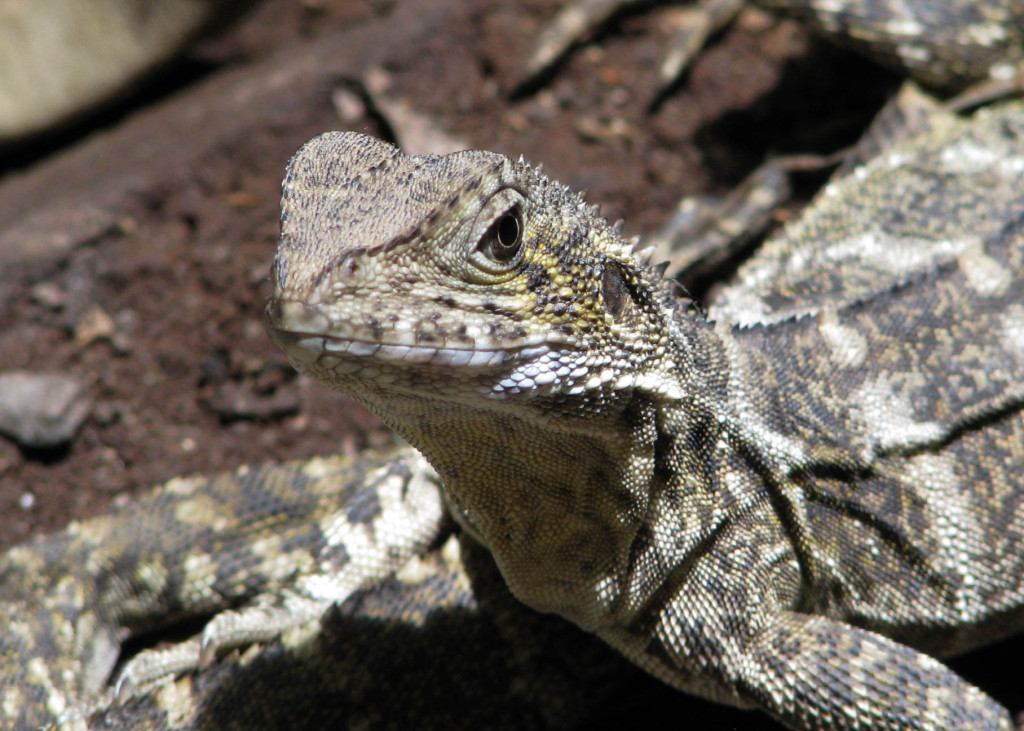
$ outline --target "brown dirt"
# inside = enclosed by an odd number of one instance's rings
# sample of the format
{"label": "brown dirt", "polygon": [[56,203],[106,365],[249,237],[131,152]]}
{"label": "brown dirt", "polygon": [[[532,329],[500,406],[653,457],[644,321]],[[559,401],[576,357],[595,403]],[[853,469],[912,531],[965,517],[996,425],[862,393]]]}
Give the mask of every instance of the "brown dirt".
{"label": "brown dirt", "polygon": [[[332,90],[373,63],[390,73],[393,95],[471,145],[544,162],[547,173],[589,194],[611,219],[624,217],[632,234],[656,227],[682,195],[724,193],[769,154],[830,151],[851,143],[895,82],[869,64],[811,40],[794,24],[750,12],[703,55],[677,90],[651,113],[655,70],[669,38],[666,9],[625,16],[575,52],[537,92],[511,102],[508,96],[532,44],[559,4],[546,0],[421,1],[269,0],[236,25],[196,46],[151,89],[59,142],[64,146],[20,149],[0,185],[0,367],[75,373],[93,382],[94,411],[69,449],[29,454],[0,438],[0,546],[99,512],[175,475],[228,469],[242,463],[359,449],[390,438],[371,415],[294,374],[268,341],[260,322],[276,240],[279,185],[285,163],[298,144],[321,130],[343,128],[331,104]],[[99,311],[113,320],[116,338],[88,338],[82,328]],[[382,135],[388,131],[371,113],[349,127]],[[56,285],[57,303],[38,287]]]}
{"label": "brown dirt", "polygon": [[[116,202],[113,226],[73,234],[70,244],[38,256],[8,252],[0,294],[0,367],[75,373],[93,381],[94,413],[68,450],[27,454],[0,439],[0,546],[102,511],[110,502],[178,474],[216,470],[255,460],[311,455],[339,448],[356,449],[384,438],[372,418],[342,399],[293,376],[265,337],[260,319],[277,232],[277,199],[284,163],[300,142],[321,130],[341,127],[330,105],[330,88],[319,88],[303,110],[280,109],[259,127],[217,119],[228,130],[181,171],[170,171],[181,140],[151,154],[148,147],[176,134],[180,115],[162,98],[147,98],[148,109],[120,109],[99,121],[125,140],[88,156],[97,141],[84,129],[75,145],[50,151],[28,171],[11,171],[0,183],[0,226],[16,227],[34,207],[80,178],[88,196],[101,199],[121,181],[109,179],[130,167],[135,178]],[[336,1],[312,3],[268,2],[220,37],[199,44],[162,82],[199,113],[216,117],[220,97],[192,90],[257,64],[319,39],[357,37],[365,27],[400,23],[392,46],[372,60],[391,74],[393,93],[469,144],[543,162],[548,172],[600,202],[609,218],[626,217],[632,233],[655,227],[681,195],[725,191],[768,153],[820,148],[819,134],[838,146],[852,138],[866,111],[851,112],[824,93],[843,58],[828,66],[807,62],[809,43],[798,27],[753,15],[703,56],[681,89],[653,115],[644,110],[654,93],[654,68],[668,40],[661,11],[626,17],[572,56],[548,85],[518,102],[506,96],[554,2],[424,3],[422,12],[381,2]],[[97,309],[114,320],[120,342],[77,335]],[[229,413],[225,400],[255,401],[255,416]],[[38,284],[56,285],[61,301],[55,306],[39,294]],[[786,113],[771,107],[780,86],[789,86]],[[60,171],[32,190],[30,177],[60,164]],[[387,133],[371,118],[353,126],[375,133]],[[132,158],[142,136],[150,157]],[[147,135],[129,133],[148,114]],[[836,137],[829,127],[846,123],[846,138]],[[5,201],[13,211],[5,222],[1,215]],[[18,506],[32,495],[30,510]]]}

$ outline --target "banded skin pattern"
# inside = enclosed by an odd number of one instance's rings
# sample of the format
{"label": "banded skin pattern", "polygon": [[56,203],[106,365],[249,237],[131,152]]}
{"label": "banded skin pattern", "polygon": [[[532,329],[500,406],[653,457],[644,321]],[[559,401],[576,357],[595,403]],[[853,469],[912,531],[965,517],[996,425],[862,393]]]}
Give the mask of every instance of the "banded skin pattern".
{"label": "banded skin pattern", "polygon": [[1024,627],[1024,507],[1024,250],[1020,213],[1024,208],[1024,105],[1012,102],[966,118],[939,117],[929,132],[894,148],[825,190],[800,221],[763,247],[704,311],[576,194],[525,164],[485,151],[414,158],[375,138],[332,132],[309,141],[291,160],[284,183],[281,239],[267,319],[272,338],[299,369],[364,402],[421,453],[440,476],[448,508],[467,532],[491,551],[512,593],[537,611],[557,613],[599,637],[643,669],[684,691],[740,707],[762,709],[794,729],[1009,729],[1008,711],[936,660],[996,640]]}

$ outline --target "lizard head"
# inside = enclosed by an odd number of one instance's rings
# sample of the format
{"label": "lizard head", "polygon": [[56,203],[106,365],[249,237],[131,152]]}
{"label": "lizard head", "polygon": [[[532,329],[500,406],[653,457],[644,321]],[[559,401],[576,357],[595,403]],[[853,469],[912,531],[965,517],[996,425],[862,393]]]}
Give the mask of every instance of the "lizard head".
{"label": "lizard head", "polygon": [[442,156],[407,156],[390,144],[356,133],[326,133],[305,144],[290,161],[283,185],[281,242],[272,270],[275,292],[266,312],[271,338],[287,352],[295,367],[357,397],[379,390],[447,400],[528,400],[543,397],[601,402],[616,388],[636,388],[654,365],[666,359],[668,330],[658,298],[673,298],[657,267],[648,266],[644,257],[578,195],[524,163],[494,153],[469,151]]}

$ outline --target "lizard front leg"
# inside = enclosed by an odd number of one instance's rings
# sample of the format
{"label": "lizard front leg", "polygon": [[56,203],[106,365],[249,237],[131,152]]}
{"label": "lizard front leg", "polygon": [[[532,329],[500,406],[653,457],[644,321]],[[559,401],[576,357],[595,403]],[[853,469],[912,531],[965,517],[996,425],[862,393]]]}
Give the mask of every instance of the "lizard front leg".
{"label": "lizard front leg", "polygon": [[[942,731],[952,730],[993,731],[1013,728],[1007,709],[934,658],[875,633],[821,616],[785,610],[775,613],[758,627],[739,625],[708,635],[708,627],[724,627],[737,617],[693,617],[694,597],[678,597],[664,608],[651,639],[621,633],[603,635],[606,640],[646,670],[678,688],[737,706],[759,707],[796,730],[884,729],[890,731],[910,729]],[[704,607],[713,600],[705,596]]]}
{"label": "lizard front leg", "polygon": [[[188,593],[217,591],[219,565],[243,564],[254,559],[262,563],[280,564],[284,586],[270,585],[243,606],[215,614],[199,636],[169,648],[145,651],[127,663],[117,682],[116,694],[123,697],[138,685],[195,669],[210,662],[216,654],[233,647],[266,642],[284,632],[320,618],[331,606],[341,603],[354,592],[378,582],[437,539],[444,517],[444,507],[433,471],[415,451],[407,450],[389,460],[366,460],[347,474],[333,468],[320,475],[311,475],[314,480],[349,481],[336,509],[310,518],[309,532],[300,533],[295,550],[288,550],[288,533],[260,532],[262,522],[246,527],[252,538],[234,554],[207,568],[183,565],[182,590],[178,600],[188,608],[191,603]],[[283,515],[268,515],[271,524],[288,520],[287,509]],[[240,574],[237,579],[250,584],[254,577]],[[202,586],[204,573],[211,585]],[[315,465],[304,468],[315,473]]]}
{"label": "lizard front leg", "polygon": [[387,576],[438,537],[443,528],[443,507],[433,472],[416,452],[407,448],[359,459],[337,456],[308,461],[247,467],[210,477],[177,478],[123,509],[14,548],[0,558],[0,617],[9,630],[0,637],[0,699],[16,728],[74,723],[105,704],[110,674],[128,638],[145,634],[158,639],[164,629],[181,621],[212,617],[202,635],[164,649],[144,651],[125,664],[118,681],[122,697],[152,681],[192,670],[224,648],[261,641],[320,617],[331,605]]}

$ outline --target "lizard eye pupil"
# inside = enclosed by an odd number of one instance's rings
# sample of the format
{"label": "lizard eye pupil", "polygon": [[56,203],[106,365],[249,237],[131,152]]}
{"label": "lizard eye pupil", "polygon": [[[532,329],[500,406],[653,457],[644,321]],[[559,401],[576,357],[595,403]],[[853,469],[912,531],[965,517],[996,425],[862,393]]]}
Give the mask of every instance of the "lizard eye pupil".
{"label": "lizard eye pupil", "polygon": [[510,261],[518,254],[522,247],[522,224],[518,208],[513,208],[502,215],[491,227],[485,235],[480,248],[489,257],[495,261],[504,263]]}
{"label": "lizard eye pupil", "polygon": [[519,221],[514,214],[506,214],[498,221],[497,235],[498,243],[502,246],[508,248],[514,247],[518,244],[520,231]]}

